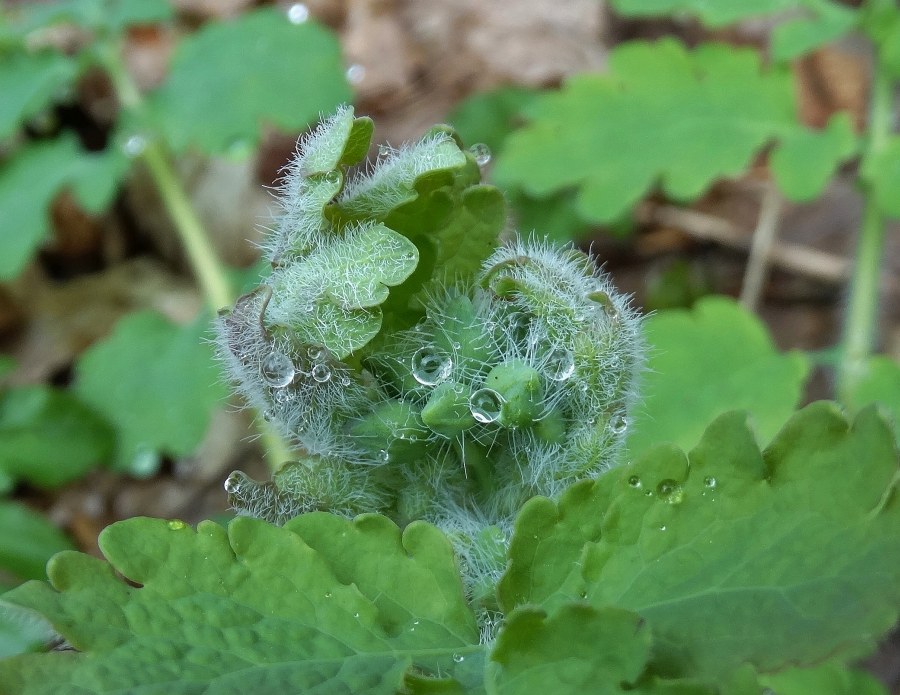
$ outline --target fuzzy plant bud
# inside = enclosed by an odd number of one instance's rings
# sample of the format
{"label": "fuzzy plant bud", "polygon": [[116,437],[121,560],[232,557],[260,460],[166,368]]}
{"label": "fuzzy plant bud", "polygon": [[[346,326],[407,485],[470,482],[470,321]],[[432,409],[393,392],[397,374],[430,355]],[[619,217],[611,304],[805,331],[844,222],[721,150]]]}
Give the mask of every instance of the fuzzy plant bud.
{"label": "fuzzy plant bud", "polygon": [[644,351],[638,315],[583,252],[527,240],[498,243],[505,226],[504,200],[495,188],[482,184],[475,150],[465,150],[452,129],[437,126],[416,143],[380,155],[373,167],[353,171],[368,151],[372,125],[345,106],[301,142],[281,189],[282,218],[266,249],[274,270],[262,286],[241,298],[218,321],[218,349],[239,391],[303,452],[268,483],[259,483],[236,471],[225,486],[237,511],[279,523],[304,511],[327,510],[346,515],[381,511],[402,524],[422,517],[440,526],[455,544],[472,599],[482,608],[485,624],[492,624],[492,588],[502,571],[515,512],[533,495],[555,496],[574,481],[595,476],[619,462]]}

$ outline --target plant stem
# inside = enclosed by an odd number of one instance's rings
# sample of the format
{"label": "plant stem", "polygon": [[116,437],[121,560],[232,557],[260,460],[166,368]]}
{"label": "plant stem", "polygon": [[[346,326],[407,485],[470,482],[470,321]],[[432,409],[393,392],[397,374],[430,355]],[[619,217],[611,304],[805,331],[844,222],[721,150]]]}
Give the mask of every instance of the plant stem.
{"label": "plant stem", "polygon": [[[220,261],[213,245],[187,194],[164,146],[155,135],[141,134],[145,141],[143,148],[137,156],[146,166],[160,194],[164,206],[174,224],[207,303],[215,311],[233,304],[235,297],[226,269]],[[143,102],[141,94],[121,60],[120,46],[107,41],[98,54],[113,83],[117,95],[123,108],[134,113],[138,122],[145,123],[148,119],[142,118]],[[258,425],[267,461],[273,471],[293,458],[287,445],[268,423],[260,420]]]}
{"label": "plant stem", "polygon": [[873,72],[867,147],[861,167],[861,180],[865,203],[850,291],[838,376],[837,393],[842,402],[850,402],[850,395],[864,372],[867,359],[873,348],[876,337],[876,325],[882,252],[885,232],[885,219],[871,190],[871,184],[866,178],[866,162],[878,156],[887,144],[891,132],[892,104],[892,81],[876,56]]}

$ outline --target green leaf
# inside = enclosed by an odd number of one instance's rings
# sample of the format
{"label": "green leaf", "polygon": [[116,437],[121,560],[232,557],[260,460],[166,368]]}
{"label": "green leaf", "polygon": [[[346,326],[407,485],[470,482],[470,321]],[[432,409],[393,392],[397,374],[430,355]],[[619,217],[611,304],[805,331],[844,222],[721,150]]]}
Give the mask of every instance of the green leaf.
{"label": "green leaf", "polygon": [[70,23],[102,33],[119,33],[125,30],[128,26],[161,22],[171,19],[174,14],[172,4],[166,0],[57,0],[51,2],[20,5],[12,15],[12,28],[19,36],[26,37],[29,33],[45,29],[61,23]]}
{"label": "green leaf", "polygon": [[73,136],[65,135],[57,139],[28,146],[19,151],[0,171],[0,207],[4,212],[4,227],[8,231],[0,236],[0,279],[8,279],[17,275],[50,229],[49,207],[54,197],[63,189],[70,188],[78,201],[88,212],[98,213],[109,204],[129,163],[122,153],[112,150],[97,154],[89,154],[82,150]]}
{"label": "green leaf", "polygon": [[0,659],[31,651],[36,651],[53,639],[54,633],[44,621],[33,616],[24,615],[19,611],[10,611],[2,602],[2,592],[0,592]]}
{"label": "green leaf", "polygon": [[0,51],[0,93],[4,96],[0,103],[0,139],[5,139],[11,136],[22,123],[37,115],[54,101],[60,91],[74,80],[78,72],[77,64],[65,55],[52,51],[43,51],[32,54],[27,54],[21,51]]}
{"label": "green leaf", "polygon": [[900,136],[890,136],[885,144],[864,160],[861,170],[861,176],[871,187],[871,194],[885,215],[895,218],[900,218],[900,169]]}
{"label": "green leaf", "polygon": [[805,16],[787,21],[774,28],[771,39],[771,55],[774,60],[784,62],[797,58],[827,43],[838,40],[856,27],[858,20],[858,13],[853,9],[823,0],[805,0]]}
{"label": "green leaf", "polygon": [[[50,562],[51,586],[34,581],[4,596],[7,603],[42,613],[78,652],[20,656],[0,662],[0,681],[22,694],[44,692],[90,693],[111,689],[179,694],[198,692],[198,686],[211,692],[397,693],[407,671],[453,673],[460,656],[480,653],[473,618],[467,611],[450,546],[438,531],[420,522],[402,532],[389,521],[373,515],[351,521],[314,515],[296,522],[296,531],[245,518],[234,519],[226,529],[203,521],[195,532],[181,522],[140,518],[117,523],[101,533],[100,545],[110,564],[76,553],[61,553]],[[133,588],[120,581],[115,570],[141,587]],[[348,551],[347,556],[333,552],[336,545]]]}
{"label": "green leaf", "polygon": [[833,117],[823,131],[798,130],[786,136],[772,155],[770,165],[779,187],[788,198],[795,201],[809,201],[820,195],[837,165],[856,151],[856,139],[848,113],[842,113]]}
{"label": "green leaf", "polygon": [[638,456],[657,443],[670,442],[686,450],[698,443],[707,424],[720,414],[733,409],[743,409],[750,412],[756,432],[764,444],[772,438],[797,406],[808,371],[808,362],[801,353],[779,354],[761,321],[732,301],[721,296],[700,299],[691,310],[670,310],[654,315],[645,322],[645,334],[649,344],[648,368],[642,379],[640,404],[636,408],[627,443],[629,456]]}
{"label": "green leaf", "polygon": [[586,221],[611,222],[622,216],[658,181],[665,193],[676,200],[688,200],[701,195],[714,180],[742,173],[759,150],[774,140],[804,132],[797,119],[791,74],[787,68],[776,66],[764,71],[757,52],[709,43],[690,51],[673,39],[651,43],[632,41],[615,48],[610,57],[608,75],[585,74],[574,77],[558,92],[546,93],[529,108],[530,124],[510,136],[493,172],[499,185],[520,188],[530,195],[540,197],[573,187],[578,190],[578,212]]}
{"label": "green leaf", "polygon": [[273,9],[263,9],[243,14],[238,19],[225,23],[211,23],[181,43],[174,58],[168,80],[150,97],[149,102],[169,143],[178,151],[192,145],[210,154],[222,154],[233,148],[244,149],[259,142],[262,124],[267,123],[286,130],[298,130],[352,96],[345,78],[338,42],[329,31],[311,21],[296,25],[291,23],[284,14]]}
{"label": "green leaf", "polygon": [[114,434],[107,422],[92,409],[68,392],[41,386],[13,388],[0,394],[0,473],[10,480],[22,479],[41,487],[55,487],[77,479],[93,468],[108,461],[113,451]]}
{"label": "green leaf", "polygon": [[500,583],[499,597],[506,612],[520,604],[537,604],[549,611],[568,600],[581,598],[598,607],[613,606],[635,611],[650,622],[654,635],[653,667],[663,676],[719,678],[748,662],[761,673],[773,673],[792,665],[812,665],[832,656],[856,657],[873,647],[875,639],[895,623],[900,603],[900,501],[895,490],[899,460],[891,430],[872,408],[863,411],[850,427],[833,403],[815,403],[796,414],[764,452],[760,451],[742,413],[728,413],[711,425],[700,444],[687,457],[674,447],[660,447],[597,480],[575,484],[556,504],[541,497],[528,502],[518,518],[510,550],[511,567]]}
{"label": "green leaf", "polygon": [[[304,258],[272,277],[273,293],[279,299],[272,303],[268,318],[272,323],[289,326],[292,337],[306,344],[325,345],[337,359],[343,359],[369,342],[380,330],[382,319],[381,306],[389,296],[389,287],[399,285],[414,271],[418,262],[418,249],[405,237],[381,224],[366,223],[350,231],[340,243],[320,247]],[[297,311],[297,296],[307,297],[309,311]],[[285,303],[279,301],[283,296],[290,300]]]}
{"label": "green leaf", "polygon": [[45,567],[48,560],[59,551],[74,549],[73,545],[66,536],[43,516],[21,504],[7,501],[0,501],[0,569],[11,573],[20,579],[46,579]]}
{"label": "green leaf", "polygon": [[567,604],[550,616],[540,609],[528,607],[516,610],[508,618],[491,655],[493,683],[490,692],[499,695],[541,695],[549,693],[556,695],[579,695],[588,692],[610,694],[632,692],[632,685],[644,669],[650,653],[651,643],[650,630],[637,614],[610,607],[598,609],[582,604]]}
{"label": "green leaf", "polygon": [[854,382],[852,390],[848,396],[849,402],[844,404],[856,411],[871,403],[877,403],[886,408],[893,418],[894,422],[900,425],[900,363],[886,356],[874,356],[867,361],[864,367],[864,373]]}
{"label": "green leaf", "polygon": [[712,3],[705,0],[613,0],[613,5],[619,14],[636,17],[649,17],[673,14],[687,14],[695,17],[710,28],[720,28],[746,19],[777,15],[795,17],[776,26],[772,39],[772,55],[775,60],[784,61],[794,58],[823,44],[838,38],[852,29],[857,22],[857,13],[852,9],[824,0],[759,0],[752,2],[741,0],[718,0]]}
{"label": "green leaf", "polygon": [[75,390],[81,398],[115,425],[118,435],[114,460],[115,467],[139,475],[150,475],[157,469],[159,452],[181,455],[191,454],[203,436],[211,413],[228,395],[212,359],[212,348],[205,339],[209,324],[204,316],[186,327],[176,326],[160,315],[146,311],[128,315],[119,322],[110,336],[87,350],[77,364]]}

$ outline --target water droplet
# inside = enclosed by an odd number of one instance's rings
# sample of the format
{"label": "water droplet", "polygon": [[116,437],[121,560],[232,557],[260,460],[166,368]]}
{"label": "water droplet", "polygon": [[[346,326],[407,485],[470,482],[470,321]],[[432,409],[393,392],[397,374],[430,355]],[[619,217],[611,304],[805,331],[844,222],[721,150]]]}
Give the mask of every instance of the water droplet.
{"label": "water droplet", "polygon": [[351,379],[347,376],[343,376],[341,379],[341,385],[345,387],[349,386],[351,383]]}
{"label": "water droplet", "polygon": [[234,471],[226,479],[223,486],[226,492],[230,494],[236,493],[244,482],[247,480],[247,476],[240,471]]}
{"label": "water droplet", "polygon": [[586,393],[588,391],[589,387],[589,386],[588,382],[584,381],[579,384],[579,389],[582,393]]}
{"label": "water droplet", "polygon": [[130,157],[136,157],[142,154],[147,146],[147,142],[145,137],[139,134],[135,134],[128,137],[124,144],[124,152]]}
{"label": "water droplet", "polygon": [[289,357],[283,353],[277,351],[273,351],[262,360],[259,371],[264,381],[270,386],[274,388],[283,388],[290,384],[294,377],[295,373],[295,368]]}
{"label": "water droplet", "polygon": [[463,662],[465,657],[463,655],[459,654],[453,654],[452,658],[455,663],[461,663]]}
{"label": "water droplet", "polygon": [[342,181],[342,176],[340,172],[336,170],[331,170],[325,174],[324,178],[325,182],[333,186],[338,184]]}
{"label": "water droplet", "polygon": [[623,415],[615,415],[610,421],[610,428],[614,434],[620,434],[624,432],[627,428],[627,418]]}
{"label": "water droplet", "polygon": [[307,349],[307,354],[310,359],[314,360],[318,360],[323,357],[324,351],[322,347],[316,346],[312,346]]}
{"label": "water droplet", "polygon": [[469,148],[469,150],[473,155],[478,166],[482,167],[486,165],[490,162],[492,154],[490,149],[485,143],[476,143]]}
{"label": "water droplet", "polygon": [[470,411],[475,419],[480,423],[487,424],[494,422],[499,418],[502,405],[504,401],[500,394],[493,390],[488,388],[482,388],[472,394],[469,400]]}
{"label": "water droplet", "polygon": [[660,532],[661,531],[665,531],[667,530],[667,526],[665,525],[663,525],[659,527]]}
{"label": "water droplet", "polygon": [[461,343],[457,341],[454,341],[452,344],[452,348],[455,350],[460,350],[461,348]]}
{"label": "water droplet", "polygon": [[551,380],[558,381],[564,381],[570,378],[574,372],[575,367],[573,354],[570,350],[562,348],[556,348],[550,354],[547,363],[547,375]]}
{"label": "water droplet", "polygon": [[585,298],[599,305],[609,320],[615,322],[620,318],[619,312],[608,293],[601,290],[597,290],[587,294]]}
{"label": "water droplet", "polygon": [[359,619],[361,613],[357,612],[355,613],[354,614],[354,618]]}
{"label": "water droplet", "polygon": [[378,459],[385,463],[389,461],[390,457],[390,454],[388,450],[383,449],[378,451]]}
{"label": "water droplet", "polygon": [[347,68],[345,75],[347,80],[350,84],[355,86],[360,84],[365,77],[366,71],[365,67],[359,64],[353,64]]}
{"label": "water droplet", "polygon": [[186,524],[182,521],[178,520],[169,520],[167,526],[172,530],[181,530],[186,528]]}
{"label": "water droplet", "polygon": [[717,486],[717,481],[715,477],[709,476],[704,479],[704,486],[710,489],[715,489]]}
{"label": "water droplet", "polygon": [[447,379],[452,371],[452,358],[438,351],[432,346],[425,346],[417,351],[412,358],[412,374],[418,383],[428,386],[433,386]]}
{"label": "water droplet", "polygon": [[298,25],[307,21],[309,17],[309,9],[305,4],[297,3],[290,6],[287,12],[288,20],[293,24]]}
{"label": "water droplet", "polygon": [[682,486],[674,480],[667,479],[660,482],[657,487],[657,493],[662,500],[670,504],[677,504],[681,503],[684,497],[684,492]]}
{"label": "water droplet", "polygon": [[275,415],[274,416],[274,411],[270,409],[268,409],[263,412],[263,417],[265,421],[270,422],[274,419]]}
{"label": "water droplet", "polygon": [[333,596],[332,592],[329,591],[325,593],[324,597],[327,599],[333,598],[331,597]]}
{"label": "water droplet", "polygon": [[628,478],[628,484],[632,487],[636,489],[640,488],[642,485],[641,481],[639,477],[635,475]]}
{"label": "water droplet", "polygon": [[319,383],[326,383],[331,377],[331,371],[326,364],[319,363],[313,366],[311,371],[311,375],[314,380]]}

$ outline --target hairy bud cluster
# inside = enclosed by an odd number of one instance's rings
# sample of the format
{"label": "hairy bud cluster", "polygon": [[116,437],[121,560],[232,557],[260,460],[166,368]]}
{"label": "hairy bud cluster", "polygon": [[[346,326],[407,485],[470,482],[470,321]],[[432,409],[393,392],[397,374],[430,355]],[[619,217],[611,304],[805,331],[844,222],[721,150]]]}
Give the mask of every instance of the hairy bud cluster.
{"label": "hairy bud cluster", "polygon": [[[623,442],[643,352],[638,315],[583,252],[523,240],[497,247],[503,221],[484,223],[500,194],[481,183],[478,165],[484,150],[464,151],[452,131],[438,127],[416,144],[388,152],[369,170],[348,179],[348,166],[361,160],[367,150],[372,123],[344,108],[301,142],[282,189],[283,217],[267,251],[274,270],[261,287],[239,299],[218,322],[220,352],[240,392],[303,451],[296,462],[286,464],[269,483],[259,483],[236,471],[225,484],[237,511],[279,523],[308,510],[326,510],[347,515],[381,511],[403,524],[415,519],[431,520],[447,533],[458,550],[471,597],[490,610],[494,585],[505,565],[505,552],[516,511],[532,495],[554,496],[577,479],[592,477],[616,463]],[[462,247],[480,253],[474,260],[458,251]]]}

